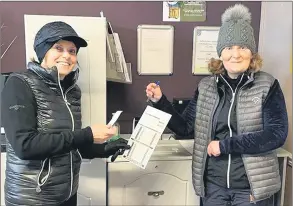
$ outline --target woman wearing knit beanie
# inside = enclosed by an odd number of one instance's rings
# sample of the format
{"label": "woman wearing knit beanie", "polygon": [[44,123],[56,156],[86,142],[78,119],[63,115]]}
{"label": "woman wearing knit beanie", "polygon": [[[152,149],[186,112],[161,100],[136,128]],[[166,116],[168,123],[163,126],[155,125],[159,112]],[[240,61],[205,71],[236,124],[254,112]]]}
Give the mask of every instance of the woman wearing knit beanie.
{"label": "woman wearing knit beanie", "polygon": [[7,164],[5,186],[5,200],[6,206],[19,205],[73,206],[77,205],[77,193],[79,181],[79,173],[82,158],[90,159],[97,158],[105,158],[113,155],[112,161],[125,150],[129,148],[127,141],[122,138],[115,141],[103,143],[117,132],[109,125],[92,125],[82,129],[81,114],[81,91],[77,84],[79,70],[77,61],[77,57],[80,47],[87,47],[87,42],[77,34],[73,28],[64,22],[58,21],[46,24],[39,30],[35,37],[34,46],[38,61],[29,62],[26,71],[11,74],[6,83],[2,93],[2,117],[7,140]]}
{"label": "woman wearing knit beanie", "polygon": [[209,66],[212,75],[201,80],[193,98],[183,113],[178,114],[162,92],[160,87],[151,83],[146,87],[146,94],[153,102],[153,106],[173,115],[167,127],[180,136],[187,136],[194,133],[194,149],[192,167],[192,178],[196,195],[201,197],[203,206],[223,206],[227,205],[242,206],[254,205],[263,206],[273,206],[273,197],[281,188],[278,159],[275,150],[285,143],[288,132],[288,117],[284,97],[278,80],[269,74],[261,71],[262,61],[256,50],[253,29],[250,24],[251,16],[247,7],[239,4],[227,9],[222,16],[222,25],[219,32],[217,47],[219,59],[211,59]]}

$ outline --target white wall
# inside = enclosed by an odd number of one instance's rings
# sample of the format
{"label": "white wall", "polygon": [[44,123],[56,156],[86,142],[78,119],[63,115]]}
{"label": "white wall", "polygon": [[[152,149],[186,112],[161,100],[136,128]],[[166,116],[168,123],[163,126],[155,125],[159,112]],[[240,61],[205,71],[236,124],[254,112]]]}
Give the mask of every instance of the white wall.
{"label": "white wall", "polygon": [[[264,63],[263,70],[270,73],[279,80],[285,97],[288,114],[289,124],[289,134],[284,148],[292,153],[292,69],[290,72],[290,59],[292,55],[292,2],[262,2],[262,9],[260,26],[259,41],[259,54],[263,57]],[[285,200],[284,206],[292,206],[292,169],[288,169],[286,185]]]}

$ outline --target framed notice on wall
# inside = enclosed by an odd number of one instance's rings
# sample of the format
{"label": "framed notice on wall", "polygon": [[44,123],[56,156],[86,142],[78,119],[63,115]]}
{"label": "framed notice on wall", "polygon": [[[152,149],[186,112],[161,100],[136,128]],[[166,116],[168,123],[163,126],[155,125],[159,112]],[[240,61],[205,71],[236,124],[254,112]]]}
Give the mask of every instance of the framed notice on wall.
{"label": "framed notice on wall", "polygon": [[139,75],[173,75],[173,50],[174,34],[174,30],[173,26],[169,25],[139,25],[137,29],[138,51],[137,49],[138,61],[137,70]]}
{"label": "framed notice on wall", "polygon": [[208,70],[208,63],[211,58],[219,58],[217,54],[216,48],[217,44],[218,35],[220,27],[204,27],[198,26],[200,27],[195,27],[193,35],[193,48],[192,67],[192,71],[193,75],[209,75],[210,73]]}

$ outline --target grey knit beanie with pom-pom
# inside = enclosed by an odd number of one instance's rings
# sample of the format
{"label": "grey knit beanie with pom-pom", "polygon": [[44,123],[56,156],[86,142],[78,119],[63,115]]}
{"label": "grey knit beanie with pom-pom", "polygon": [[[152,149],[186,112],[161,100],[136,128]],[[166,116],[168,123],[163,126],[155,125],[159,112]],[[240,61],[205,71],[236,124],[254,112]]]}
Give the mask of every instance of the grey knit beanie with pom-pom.
{"label": "grey knit beanie with pom-pom", "polygon": [[248,9],[248,8],[241,4],[237,4],[228,8],[222,15],[222,25],[219,32],[217,46],[217,52],[220,58],[223,48],[237,45],[238,46],[244,46],[251,50],[253,54],[256,52],[256,47],[253,28],[250,24],[251,22],[251,14]]}

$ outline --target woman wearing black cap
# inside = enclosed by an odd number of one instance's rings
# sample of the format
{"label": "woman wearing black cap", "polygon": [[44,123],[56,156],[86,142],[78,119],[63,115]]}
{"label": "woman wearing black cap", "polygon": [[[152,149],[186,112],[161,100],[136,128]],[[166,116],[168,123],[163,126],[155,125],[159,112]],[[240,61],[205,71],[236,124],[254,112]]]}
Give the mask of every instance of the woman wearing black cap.
{"label": "woman wearing black cap", "polygon": [[7,206],[12,205],[77,205],[77,192],[81,159],[104,158],[116,154],[120,154],[122,150],[129,149],[126,140],[122,139],[107,143],[103,143],[115,134],[115,129],[106,125],[94,125],[81,129],[81,92],[76,83],[78,78],[77,55],[79,48],[87,46],[87,42],[76,34],[73,28],[64,22],[52,22],[43,26],[35,36],[34,49],[40,62],[33,61],[28,64],[26,71],[11,74],[7,81],[2,93],[2,110],[3,124],[7,139],[7,164],[5,186],[5,201]]}

